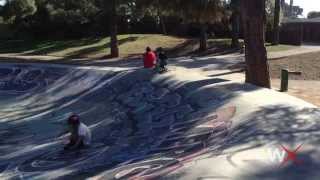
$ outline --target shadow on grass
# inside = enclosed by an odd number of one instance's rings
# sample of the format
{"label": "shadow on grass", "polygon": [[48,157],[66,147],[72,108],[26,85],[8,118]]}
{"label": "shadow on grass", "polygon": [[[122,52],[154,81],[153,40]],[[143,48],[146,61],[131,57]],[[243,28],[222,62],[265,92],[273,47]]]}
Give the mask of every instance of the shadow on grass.
{"label": "shadow on grass", "polygon": [[[81,48],[82,45],[83,46],[95,44],[101,41],[101,39],[93,39],[88,41],[88,40],[77,42],[79,41],[71,41],[70,43],[66,42],[58,42],[58,43],[54,45],[29,53],[33,55],[50,54],[59,52],[69,48],[77,48],[77,47],[82,49],[74,51],[65,55],[66,58],[74,58],[85,57],[91,54],[99,52],[104,49],[106,49],[110,47],[110,42],[100,45],[92,46],[85,48]],[[118,42],[119,46],[126,43],[135,41],[140,37],[129,37],[122,39],[118,40]]]}
{"label": "shadow on grass", "polygon": [[[58,53],[71,48],[79,48],[79,50],[76,50],[68,54],[66,54],[64,58],[74,58],[85,57],[89,55],[94,53],[101,52],[101,50],[106,49],[111,46],[109,41],[109,43],[93,45],[101,42],[101,38],[88,38],[84,39],[78,40],[54,41],[10,41],[0,42],[0,53],[23,53],[23,55],[44,55]],[[127,37],[118,41],[119,45],[126,44],[124,43],[136,41],[140,37]],[[80,47],[82,46],[90,46],[88,47]]]}
{"label": "shadow on grass", "polygon": [[189,55],[196,51],[197,51],[198,47],[198,41],[193,39],[189,39],[184,42],[185,43],[180,44],[175,47],[168,49],[166,49],[167,52],[169,56],[173,57],[184,56]]}
{"label": "shadow on grass", "polygon": [[208,43],[208,50],[206,51],[200,52],[199,49],[199,40],[197,39],[190,39],[183,42],[185,43],[180,44],[175,47],[166,50],[171,57],[187,56],[191,56],[198,57],[210,55],[222,55],[237,52],[240,50],[231,48],[231,40],[226,39],[224,40],[209,39],[207,43]]}
{"label": "shadow on grass", "polygon": [[22,53],[26,51],[31,51],[29,52],[24,54],[27,55],[43,55],[54,52],[59,51],[60,51],[67,48],[80,46],[84,46],[96,43],[97,43],[102,39],[94,38],[84,38],[86,39],[76,40],[54,41],[55,40],[39,41],[34,41],[14,40],[0,42],[0,52],[3,53]]}
{"label": "shadow on grass", "polygon": [[36,49],[30,51],[32,52],[24,53],[24,55],[44,55],[53,53],[57,52],[62,51],[69,48],[76,48],[76,47],[89,45],[97,43],[101,41],[101,39],[95,38],[90,38],[88,39],[77,40],[63,41],[55,41],[44,43],[45,44],[40,43],[41,48]]}

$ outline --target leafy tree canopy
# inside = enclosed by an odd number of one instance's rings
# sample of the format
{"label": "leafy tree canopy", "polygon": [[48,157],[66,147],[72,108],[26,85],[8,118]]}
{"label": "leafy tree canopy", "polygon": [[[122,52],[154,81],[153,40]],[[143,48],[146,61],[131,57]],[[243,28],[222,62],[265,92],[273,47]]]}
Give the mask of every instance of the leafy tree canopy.
{"label": "leafy tree canopy", "polygon": [[308,16],[308,20],[309,19],[320,17],[320,11],[311,11],[313,12],[309,12],[307,18]]}
{"label": "leafy tree canopy", "polygon": [[36,14],[37,9],[35,0],[7,0],[7,1],[3,8],[3,15],[6,20],[10,20],[14,21],[25,18],[26,17],[34,14],[35,12]]}

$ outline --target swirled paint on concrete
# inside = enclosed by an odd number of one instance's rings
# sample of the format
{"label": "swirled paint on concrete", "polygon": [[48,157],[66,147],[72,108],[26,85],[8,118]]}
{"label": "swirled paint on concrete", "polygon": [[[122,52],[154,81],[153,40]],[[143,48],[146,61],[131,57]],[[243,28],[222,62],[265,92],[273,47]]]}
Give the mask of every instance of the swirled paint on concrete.
{"label": "swirled paint on concrete", "polygon": [[[184,94],[182,89],[173,89],[163,84],[152,81],[154,74],[148,71],[123,71],[78,69],[62,67],[41,67],[8,65],[0,68],[0,94],[11,94],[7,103],[0,105],[1,124],[0,133],[2,138],[0,142],[0,177],[6,179],[35,179],[50,178],[54,179],[65,178],[80,178],[95,176],[104,179],[150,179],[163,176],[181,167],[186,163],[206,153],[218,151],[228,134],[236,108],[231,106],[218,109],[209,113],[205,111]],[[66,152],[62,150],[64,138],[66,137],[65,120],[71,111],[80,115],[83,122],[90,126],[93,133],[93,145],[89,148],[72,152]]]}
{"label": "swirled paint on concrete", "polygon": [[0,91],[6,93],[25,93],[29,91],[33,91],[37,88],[45,87],[46,86],[53,81],[57,80],[61,76],[63,72],[58,72],[56,68],[47,69],[37,68],[25,66],[17,66],[13,67],[1,67],[0,70]]}

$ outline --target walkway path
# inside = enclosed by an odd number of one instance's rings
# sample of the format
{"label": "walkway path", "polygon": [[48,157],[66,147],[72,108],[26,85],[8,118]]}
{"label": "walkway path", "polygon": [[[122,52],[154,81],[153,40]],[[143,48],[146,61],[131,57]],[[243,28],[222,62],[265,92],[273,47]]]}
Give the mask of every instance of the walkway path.
{"label": "walkway path", "polygon": [[276,59],[290,56],[302,54],[314,52],[320,51],[320,44],[319,46],[313,45],[302,45],[300,47],[285,51],[274,52],[268,53],[268,59]]}

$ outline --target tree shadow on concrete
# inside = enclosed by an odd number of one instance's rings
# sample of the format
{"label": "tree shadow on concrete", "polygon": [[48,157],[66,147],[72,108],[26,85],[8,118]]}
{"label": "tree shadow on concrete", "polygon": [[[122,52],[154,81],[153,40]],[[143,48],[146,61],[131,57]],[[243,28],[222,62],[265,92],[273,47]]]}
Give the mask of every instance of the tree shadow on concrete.
{"label": "tree shadow on concrete", "polygon": [[[202,58],[198,57],[182,57],[180,58],[173,58],[168,60],[169,70],[174,71],[175,67],[180,67],[192,70],[193,69],[200,69],[205,72],[216,70],[221,70],[226,71],[231,71],[239,70],[239,71],[245,67],[242,58],[234,57],[236,58],[222,58],[208,57]],[[76,60],[78,59],[70,60],[60,60],[54,61],[57,63],[79,64],[79,61],[82,65],[91,66],[97,66],[116,67],[134,69],[138,69],[143,68],[143,63],[142,58],[136,58],[117,60],[88,60],[82,59]],[[218,74],[211,74],[214,76],[220,76],[218,72]],[[169,67],[173,65],[173,68]]]}
{"label": "tree shadow on concrete", "polygon": [[[238,153],[264,146],[271,145],[282,145],[289,144],[293,150],[298,146],[302,144],[302,146],[297,155],[299,163],[297,164],[290,161],[286,164],[277,168],[265,168],[254,171],[249,167],[256,168],[254,162],[248,167],[248,173],[245,169],[241,170],[243,175],[236,176],[236,179],[243,180],[279,180],[288,179],[293,180],[304,179],[317,180],[320,174],[318,170],[320,166],[319,156],[320,152],[317,147],[320,145],[320,126],[319,124],[320,110],[316,108],[295,108],[291,106],[281,105],[263,106],[258,110],[247,115],[241,118],[244,121],[234,123],[233,127],[228,136],[221,147],[221,154],[232,156]],[[184,169],[170,175],[167,179],[177,179],[174,177],[187,178],[192,174],[192,167],[186,170]],[[223,179],[234,179],[226,176],[229,174],[223,174],[224,172],[219,172],[220,175],[215,174],[211,174],[206,171],[207,173],[202,176],[198,177],[198,179],[214,178]],[[217,156],[216,152],[212,152],[212,155],[206,158],[213,158]],[[233,162],[229,162],[231,166],[238,168]],[[249,161],[245,163],[250,163]]]}
{"label": "tree shadow on concrete", "polygon": [[298,164],[290,162],[286,166],[279,168],[271,170],[261,170],[257,172],[248,175],[244,175],[239,177],[239,180],[271,180],[269,179],[276,180],[299,180],[304,179],[311,180],[315,180],[319,179],[320,174],[318,168],[319,170],[320,165],[319,158],[319,151],[317,150],[312,150],[296,154],[301,162],[302,163]]}
{"label": "tree shadow on concrete", "polygon": [[220,73],[211,75],[208,76],[210,77],[216,77],[221,76],[228,75],[236,73],[243,73],[246,71],[243,69],[241,70],[237,70],[224,73]]}
{"label": "tree shadow on concrete", "polygon": [[[266,168],[253,173],[252,171],[244,175],[238,177],[238,179],[249,180],[260,179],[258,180],[271,179],[279,180],[286,179],[318,179],[319,175],[318,170],[320,166],[319,156],[319,152],[317,148],[320,144],[320,126],[319,124],[320,110],[316,108],[299,108],[299,109],[284,105],[261,107],[261,109],[244,117],[245,121],[235,125],[229,136],[223,149],[227,151],[227,154],[233,154],[268,145],[279,145],[277,146],[288,144],[294,149],[301,144],[302,146],[297,156],[300,163],[296,164],[289,161],[289,165],[277,168]],[[312,147],[310,151],[310,146]]]}
{"label": "tree shadow on concrete", "polygon": [[277,142],[280,143],[312,143],[317,142],[320,137],[320,126],[319,124],[320,110],[316,108],[311,108],[297,109],[289,106],[283,105],[279,105],[275,106],[261,107],[261,109],[251,114],[246,117],[244,117],[245,121],[239,124],[234,127],[230,136],[230,140],[227,144],[225,148],[229,148],[230,147],[248,143],[265,144]]}

